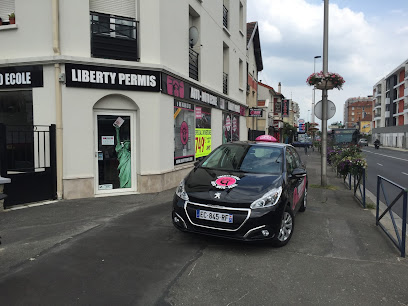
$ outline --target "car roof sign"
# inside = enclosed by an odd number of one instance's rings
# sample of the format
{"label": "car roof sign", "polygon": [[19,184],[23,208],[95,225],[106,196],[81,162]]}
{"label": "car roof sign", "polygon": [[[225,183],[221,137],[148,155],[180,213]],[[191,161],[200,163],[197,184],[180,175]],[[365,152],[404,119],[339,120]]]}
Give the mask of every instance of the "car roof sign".
{"label": "car roof sign", "polygon": [[270,135],[260,135],[262,136],[258,136],[255,140],[255,141],[270,142],[277,142],[277,139],[274,137]]}

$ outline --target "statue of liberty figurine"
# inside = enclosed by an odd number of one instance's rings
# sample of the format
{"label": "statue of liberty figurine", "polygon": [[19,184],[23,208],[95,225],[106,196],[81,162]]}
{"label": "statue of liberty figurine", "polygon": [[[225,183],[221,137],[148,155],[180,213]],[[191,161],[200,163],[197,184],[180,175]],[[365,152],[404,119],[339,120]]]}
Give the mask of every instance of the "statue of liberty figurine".
{"label": "statue of liberty figurine", "polygon": [[131,155],[130,146],[131,144],[129,140],[126,140],[122,142],[120,140],[120,127],[115,125],[117,142],[115,149],[117,153],[117,158],[119,162],[118,166],[119,174],[120,188],[131,188]]}

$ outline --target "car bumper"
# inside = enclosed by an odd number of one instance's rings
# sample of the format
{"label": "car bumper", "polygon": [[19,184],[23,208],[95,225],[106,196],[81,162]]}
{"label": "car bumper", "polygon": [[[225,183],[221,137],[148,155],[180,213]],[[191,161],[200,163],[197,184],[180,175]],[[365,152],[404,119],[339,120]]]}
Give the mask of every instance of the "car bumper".
{"label": "car bumper", "polygon": [[[279,204],[269,208],[252,210],[247,208],[248,216],[240,218],[233,208],[219,206],[215,207],[210,205],[198,204],[203,209],[210,211],[228,212],[234,216],[235,227],[225,228],[225,224],[215,221],[203,221],[195,217],[191,212],[194,208],[194,203],[187,202],[174,195],[173,203],[172,220],[174,226],[178,229],[182,231],[213,236],[245,241],[256,241],[273,239],[280,229],[283,210],[279,209]],[[240,214],[243,209],[237,209]]]}

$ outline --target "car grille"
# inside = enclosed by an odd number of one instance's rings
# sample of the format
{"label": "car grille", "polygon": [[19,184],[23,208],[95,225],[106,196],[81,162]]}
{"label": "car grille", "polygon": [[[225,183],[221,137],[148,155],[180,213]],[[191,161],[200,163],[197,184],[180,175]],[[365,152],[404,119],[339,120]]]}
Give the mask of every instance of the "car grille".
{"label": "car grille", "polygon": [[[236,231],[240,229],[248,219],[250,215],[251,211],[250,209],[225,207],[216,205],[211,205],[191,202],[187,201],[185,205],[185,211],[191,223],[196,226],[213,229],[229,231]],[[210,211],[215,212],[233,214],[233,223],[228,223],[206,220],[196,218],[196,213],[197,209]]]}

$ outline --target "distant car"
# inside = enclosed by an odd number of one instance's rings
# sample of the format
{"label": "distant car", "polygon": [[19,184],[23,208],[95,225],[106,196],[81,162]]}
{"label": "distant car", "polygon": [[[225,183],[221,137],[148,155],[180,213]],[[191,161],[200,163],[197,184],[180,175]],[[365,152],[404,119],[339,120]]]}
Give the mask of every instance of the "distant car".
{"label": "distant car", "polygon": [[311,141],[302,139],[303,140],[296,141],[292,143],[292,146],[297,147],[310,147],[312,146],[312,142]]}
{"label": "distant car", "polygon": [[177,187],[173,200],[172,220],[175,227],[181,231],[190,232],[246,241],[270,240],[272,244],[279,247],[287,244],[293,234],[295,213],[306,210],[308,181],[306,169],[295,149],[288,144],[245,141],[229,143],[220,146],[202,161],[196,163],[195,167]]}
{"label": "distant car", "polygon": [[368,143],[367,139],[361,139],[358,141],[358,145],[361,146],[368,146]]}

